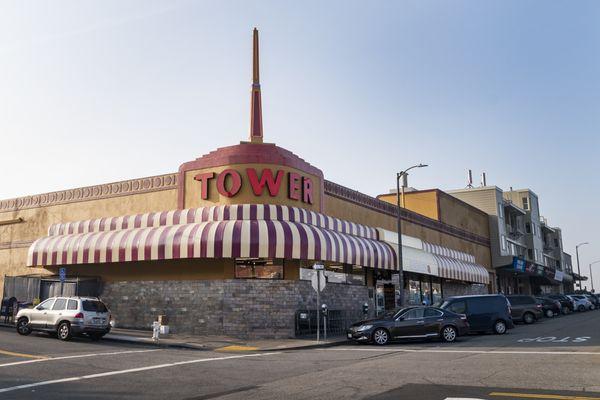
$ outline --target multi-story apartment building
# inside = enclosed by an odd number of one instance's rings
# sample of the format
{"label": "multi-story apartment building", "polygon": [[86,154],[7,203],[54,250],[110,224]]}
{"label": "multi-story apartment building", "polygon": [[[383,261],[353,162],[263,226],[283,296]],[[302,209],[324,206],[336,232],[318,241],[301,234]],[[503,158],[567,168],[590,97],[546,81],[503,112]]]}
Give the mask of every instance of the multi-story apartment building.
{"label": "multi-story apartment building", "polygon": [[562,233],[560,229],[549,226],[546,219],[541,218],[538,197],[531,189],[503,191],[495,186],[483,186],[450,191],[448,193],[486,212],[489,216],[492,259],[492,265],[496,269],[497,285],[500,291],[507,293],[522,293],[533,294],[564,291],[563,281],[572,281],[571,275],[565,273],[563,265],[565,266],[562,243]]}
{"label": "multi-story apartment building", "polygon": [[563,252],[562,256],[563,264],[563,270],[565,274],[565,278],[563,281],[563,285],[564,293],[574,293],[574,283],[575,275],[573,274],[572,263],[572,258],[570,254]]}

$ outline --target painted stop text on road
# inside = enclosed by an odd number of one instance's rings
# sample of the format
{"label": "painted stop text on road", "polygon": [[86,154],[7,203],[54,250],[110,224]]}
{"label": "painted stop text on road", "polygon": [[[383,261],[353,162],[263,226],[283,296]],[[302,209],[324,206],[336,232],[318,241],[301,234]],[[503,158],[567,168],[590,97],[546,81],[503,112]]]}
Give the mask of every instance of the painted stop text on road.
{"label": "painted stop text on road", "polygon": [[574,337],[566,336],[568,337],[562,337],[546,336],[548,337],[525,338],[517,340],[518,342],[523,343],[530,343],[534,342],[541,343],[581,343],[587,341],[592,338],[588,336]]}

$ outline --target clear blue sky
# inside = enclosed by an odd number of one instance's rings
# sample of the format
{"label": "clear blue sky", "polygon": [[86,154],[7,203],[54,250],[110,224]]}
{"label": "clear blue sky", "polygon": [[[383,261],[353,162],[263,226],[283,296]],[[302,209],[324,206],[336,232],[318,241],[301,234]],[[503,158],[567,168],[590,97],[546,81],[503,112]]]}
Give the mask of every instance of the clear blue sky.
{"label": "clear blue sky", "polygon": [[[488,173],[488,183],[504,188],[529,187],[539,195],[542,214],[564,230],[566,250],[574,255],[574,245],[582,240],[593,243],[582,248],[582,266],[600,258],[600,219],[597,211],[600,138],[600,3],[591,1],[396,1],[380,2],[218,1],[86,1],[12,1],[0,4],[0,164],[1,174],[0,199],[175,171],[181,163],[246,138],[248,130],[251,65],[251,28],[260,28],[265,139],[289,149],[324,170],[326,178],[375,196],[394,186],[394,172],[419,161],[432,165],[411,175],[412,187],[452,189],[466,186],[466,169]],[[600,268],[597,264],[595,286],[600,290]]]}

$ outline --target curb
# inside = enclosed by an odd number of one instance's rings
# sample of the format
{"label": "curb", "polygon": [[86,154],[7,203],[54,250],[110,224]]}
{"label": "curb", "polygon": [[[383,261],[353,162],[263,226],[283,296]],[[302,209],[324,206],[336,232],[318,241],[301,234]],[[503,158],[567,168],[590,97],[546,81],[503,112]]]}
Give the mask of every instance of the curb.
{"label": "curb", "polygon": [[[160,342],[156,343],[146,338],[139,338],[127,337],[123,335],[111,335],[109,334],[102,339],[105,340],[117,342],[132,343],[157,347],[164,348],[179,348],[204,351],[212,351],[220,349],[222,347],[210,347],[205,345],[185,342]],[[342,345],[348,343],[346,339],[338,341],[318,344],[302,345],[287,347],[276,347],[260,348],[252,351],[260,351],[269,352],[293,350],[301,350],[331,347]]]}
{"label": "curb", "polygon": [[[107,341],[136,344],[162,348],[178,348],[201,351],[213,351],[225,346],[219,346],[217,347],[200,344],[185,342],[164,342],[166,341],[153,342],[151,338],[139,337],[125,335],[111,334],[110,333],[101,340]],[[293,351],[333,347],[343,345],[349,343],[345,338],[339,340],[327,342],[292,346],[287,347],[284,345],[280,347],[270,347],[264,348],[258,347],[258,349],[253,351],[273,352],[278,351]],[[0,323],[0,328],[5,328],[14,329],[15,325],[12,324]]]}

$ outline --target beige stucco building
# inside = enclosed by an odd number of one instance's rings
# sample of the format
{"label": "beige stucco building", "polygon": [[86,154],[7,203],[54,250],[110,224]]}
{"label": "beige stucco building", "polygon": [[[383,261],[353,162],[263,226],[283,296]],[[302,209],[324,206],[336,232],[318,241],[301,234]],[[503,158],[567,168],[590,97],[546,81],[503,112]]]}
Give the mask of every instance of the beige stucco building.
{"label": "beige stucco building", "polygon": [[[493,289],[488,221],[477,210],[438,191],[424,192],[413,196],[431,196],[438,206],[416,212],[402,208],[404,287],[399,288],[395,234],[397,209],[394,205],[324,179],[324,172],[287,150],[263,141],[258,74],[255,62],[250,140],[216,150],[198,158],[181,164],[177,172],[0,201],[0,284],[4,297],[14,297],[25,302],[59,293],[98,295],[108,304],[117,326],[145,329],[160,314],[169,316],[172,331],[202,334],[213,333],[249,337],[288,337],[311,332],[310,321],[301,321],[300,314],[312,318],[318,306],[311,283],[313,263],[325,264],[327,284],[321,297],[344,324],[362,316],[363,303],[370,304],[370,313],[395,308],[402,289],[409,303],[432,302],[453,294],[486,293]],[[58,277],[61,268],[67,279],[61,283]]]}

